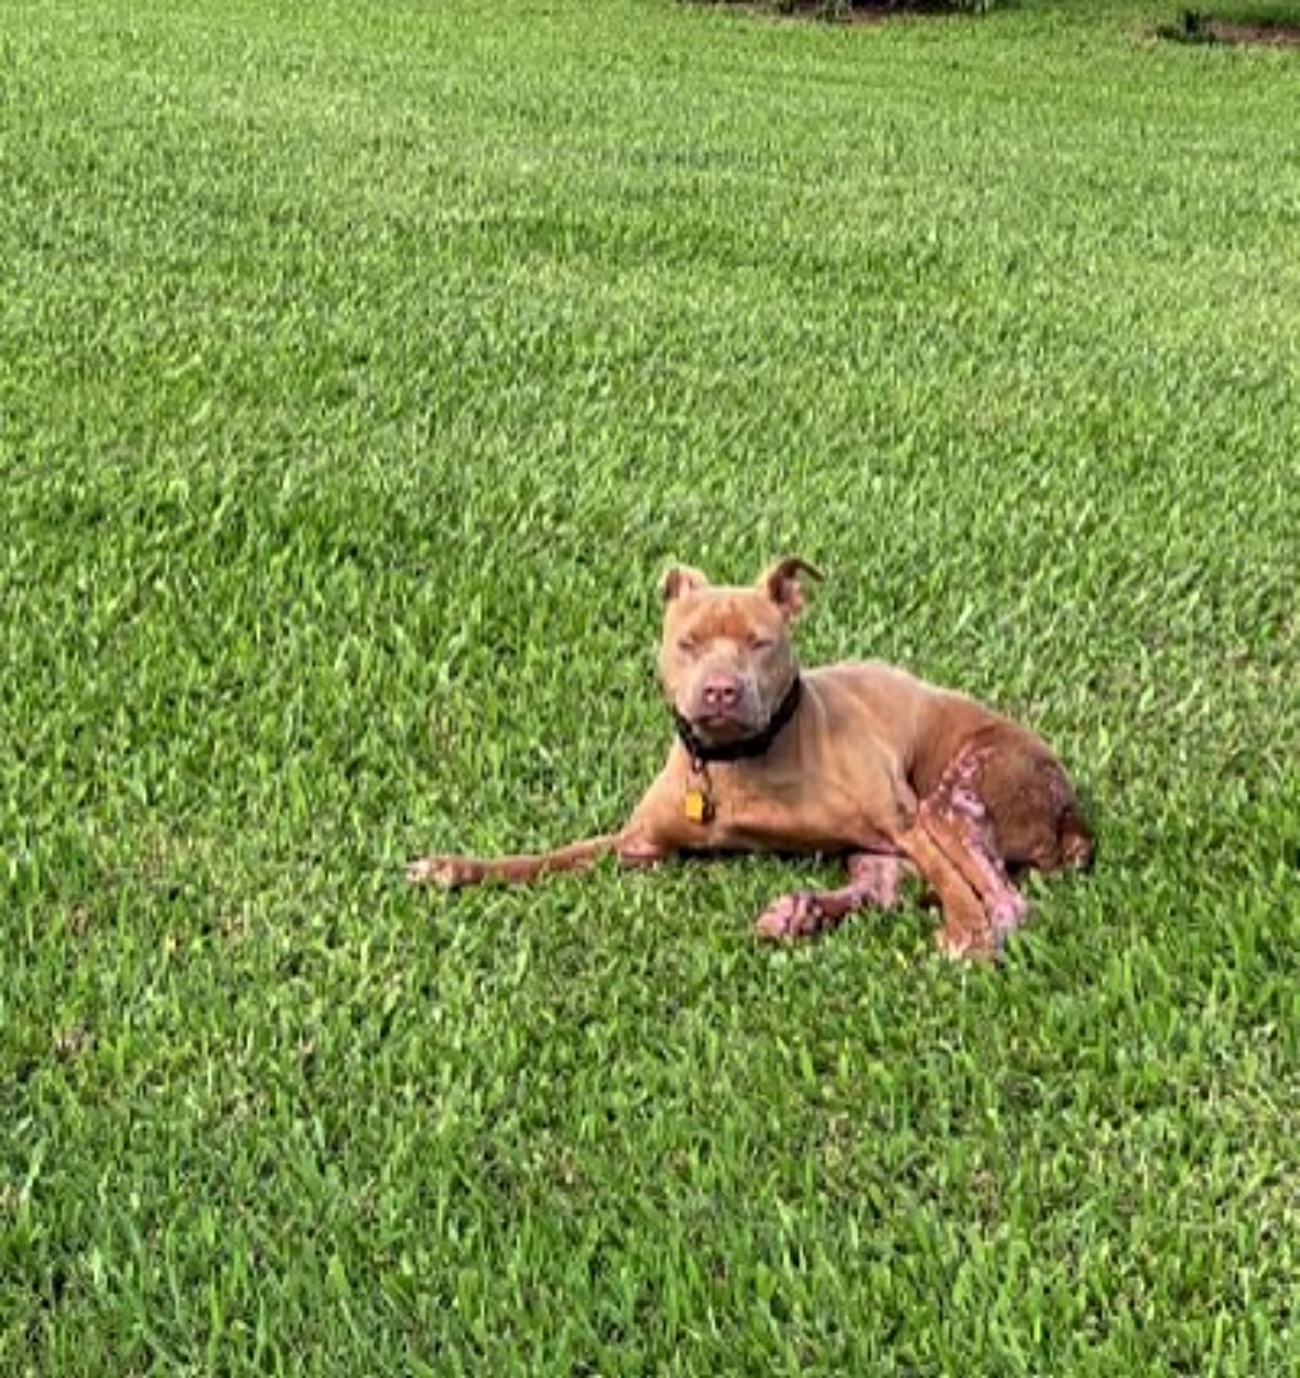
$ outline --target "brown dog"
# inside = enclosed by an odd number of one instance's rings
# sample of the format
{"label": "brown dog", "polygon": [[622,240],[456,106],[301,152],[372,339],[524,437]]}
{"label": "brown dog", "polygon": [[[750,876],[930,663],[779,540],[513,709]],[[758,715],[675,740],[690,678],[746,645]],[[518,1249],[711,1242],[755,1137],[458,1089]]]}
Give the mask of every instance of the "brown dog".
{"label": "brown dog", "polygon": [[877,662],[846,663],[801,673],[788,631],[804,605],[800,575],[822,576],[801,558],[784,558],[749,588],[713,587],[699,571],[674,567],[664,578],[665,615],[660,656],[661,678],[674,712],[678,738],[663,770],[620,832],[579,842],[546,854],[489,860],[437,855],[412,863],[407,879],[449,888],[489,881],[528,882],[546,873],[583,867],[607,852],[629,865],[648,865],[678,853],[733,851],[847,854],[849,883],[836,890],[786,895],[759,917],[756,930],[764,937],[797,937],[833,926],[864,905],[892,906],[904,875],[917,872],[943,908],[939,947],[952,956],[992,956],[1028,910],[1012,879],[1020,871],[1086,866],[1092,858],[1093,842],[1065,772],[1039,738],[968,697],[924,684],[905,672]]}

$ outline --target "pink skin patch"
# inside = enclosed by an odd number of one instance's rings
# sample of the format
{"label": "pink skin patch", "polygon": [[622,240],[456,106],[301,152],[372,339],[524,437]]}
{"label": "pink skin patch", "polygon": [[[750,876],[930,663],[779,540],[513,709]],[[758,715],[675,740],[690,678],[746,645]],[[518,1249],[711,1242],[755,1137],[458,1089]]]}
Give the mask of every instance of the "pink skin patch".
{"label": "pink skin patch", "polygon": [[856,853],[849,858],[848,867],[849,877],[853,887],[865,896],[864,903],[885,909],[894,908],[899,901],[902,883],[914,870],[904,858],[870,853]]}

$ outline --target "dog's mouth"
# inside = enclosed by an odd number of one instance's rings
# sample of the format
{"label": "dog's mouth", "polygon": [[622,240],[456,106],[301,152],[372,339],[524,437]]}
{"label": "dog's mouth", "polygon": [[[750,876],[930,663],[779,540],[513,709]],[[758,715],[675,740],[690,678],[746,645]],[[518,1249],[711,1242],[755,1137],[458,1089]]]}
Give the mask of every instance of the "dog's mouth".
{"label": "dog's mouth", "polygon": [[710,708],[686,716],[692,730],[703,739],[711,742],[728,743],[740,740],[753,735],[761,730],[763,723],[754,721],[750,713],[741,708],[731,709]]}
{"label": "dog's mouth", "polygon": [[678,736],[690,754],[696,769],[712,761],[734,761],[763,754],[770,748],[777,736],[793,717],[800,703],[802,684],[797,674],[789,684],[783,697],[773,710],[761,721],[756,721],[756,712],[766,707],[755,694],[739,696],[735,703],[708,702],[712,695],[702,695],[689,715],[674,705]]}

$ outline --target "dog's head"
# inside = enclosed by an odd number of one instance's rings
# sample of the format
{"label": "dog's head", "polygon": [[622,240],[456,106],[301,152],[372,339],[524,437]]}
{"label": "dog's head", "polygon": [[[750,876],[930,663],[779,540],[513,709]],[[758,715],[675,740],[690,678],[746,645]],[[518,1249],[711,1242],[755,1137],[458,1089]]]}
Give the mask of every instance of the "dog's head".
{"label": "dog's head", "polygon": [[700,571],[684,567],[669,568],[662,581],[665,609],[660,656],[660,677],[673,707],[699,740],[710,745],[725,745],[763,732],[799,672],[789,629],[802,611],[805,598],[800,576],[823,577],[812,565],[798,557],[782,558],[749,587],[712,586]]}

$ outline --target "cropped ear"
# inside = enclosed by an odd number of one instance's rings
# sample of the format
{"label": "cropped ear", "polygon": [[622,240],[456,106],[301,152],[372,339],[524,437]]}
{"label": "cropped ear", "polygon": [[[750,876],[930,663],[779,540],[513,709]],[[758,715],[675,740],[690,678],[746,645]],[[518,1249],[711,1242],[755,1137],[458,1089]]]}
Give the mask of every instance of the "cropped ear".
{"label": "cropped ear", "polygon": [[780,609],[786,621],[793,621],[800,615],[805,603],[805,595],[800,580],[801,575],[806,574],[817,580],[824,579],[823,574],[813,565],[799,557],[783,557],[761,576],[758,583]]}
{"label": "cropped ear", "polygon": [[685,594],[708,586],[709,581],[703,573],[696,569],[683,566],[672,566],[664,573],[660,585],[661,594],[665,602],[669,602]]}

